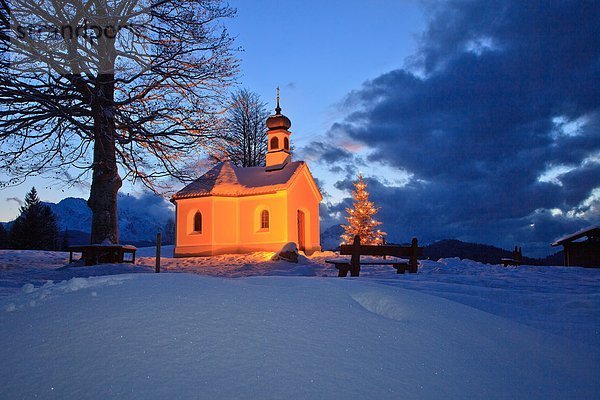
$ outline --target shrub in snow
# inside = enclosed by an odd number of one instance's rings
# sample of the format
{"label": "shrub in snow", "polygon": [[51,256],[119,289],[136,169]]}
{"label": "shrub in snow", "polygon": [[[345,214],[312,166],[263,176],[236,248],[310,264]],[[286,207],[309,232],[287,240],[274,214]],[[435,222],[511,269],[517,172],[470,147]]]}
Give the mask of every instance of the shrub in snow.
{"label": "shrub in snow", "polygon": [[298,261],[298,250],[297,246],[295,242],[290,242],[285,244],[281,250],[274,255],[273,260],[282,260],[297,263]]}

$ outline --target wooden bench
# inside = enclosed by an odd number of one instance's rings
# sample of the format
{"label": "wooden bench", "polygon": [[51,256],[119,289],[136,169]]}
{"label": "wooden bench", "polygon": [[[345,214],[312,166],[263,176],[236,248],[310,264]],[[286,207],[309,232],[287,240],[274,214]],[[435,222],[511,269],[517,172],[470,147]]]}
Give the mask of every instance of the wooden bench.
{"label": "wooden bench", "polygon": [[[349,271],[352,277],[360,275],[360,265],[389,265],[396,269],[398,274],[404,274],[407,270],[411,273],[416,273],[418,269],[418,262],[417,257],[423,255],[423,247],[419,247],[417,239],[413,238],[410,246],[387,245],[361,245],[359,235],[356,235],[352,245],[341,245],[340,250],[340,255],[352,255],[349,261],[344,259],[332,260],[327,260],[326,262],[334,265],[339,270],[338,277],[346,277]],[[360,255],[373,256],[384,256],[407,257],[410,262],[404,262],[392,260],[376,260],[360,261]]]}
{"label": "wooden bench", "polygon": [[516,245],[512,255],[512,258],[502,258],[501,260],[501,264],[505,267],[509,265],[516,266],[517,266],[521,265],[523,261],[522,256],[522,250],[519,246],[519,249]]}
{"label": "wooden bench", "polygon": [[[73,253],[82,253],[81,259],[84,260],[84,265],[89,266],[104,263],[135,263],[135,254],[137,249],[135,246],[127,245],[117,245],[119,244],[109,245],[94,244],[90,245],[69,246],[69,250],[70,254],[69,259],[69,263],[73,263]],[[127,255],[131,254],[131,258],[124,257]]]}

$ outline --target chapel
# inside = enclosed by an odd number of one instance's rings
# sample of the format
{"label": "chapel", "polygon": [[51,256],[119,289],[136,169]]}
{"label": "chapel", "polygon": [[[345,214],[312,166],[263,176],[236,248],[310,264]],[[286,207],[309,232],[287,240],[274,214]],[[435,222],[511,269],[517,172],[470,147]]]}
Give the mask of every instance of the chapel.
{"label": "chapel", "polygon": [[293,161],[290,144],[290,119],[282,114],[278,95],[275,113],[266,119],[268,142],[265,167],[238,167],[229,162],[220,163],[174,195],[171,200],[176,208],[175,257],[206,256],[230,253],[244,253],[260,251],[278,251],[289,242],[295,242],[299,250],[309,254],[320,249],[319,205],[322,199],[320,191],[305,161]]}

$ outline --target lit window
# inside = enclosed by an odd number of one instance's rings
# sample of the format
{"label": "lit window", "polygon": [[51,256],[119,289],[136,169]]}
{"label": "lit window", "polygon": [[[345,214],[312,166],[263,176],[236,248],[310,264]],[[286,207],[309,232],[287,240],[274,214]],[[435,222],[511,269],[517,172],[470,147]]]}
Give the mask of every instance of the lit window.
{"label": "lit window", "polygon": [[202,233],[202,215],[199,211],[195,214],[194,219],[194,232]]}
{"label": "lit window", "polygon": [[273,137],[270,142],[271,144],[271,149],[277,149],[279,146],[279,142],[277,137]]}
{"label": "lit window", "polygon": [[261,213],[261,229],[268,230],[269,228],[269,213],[267,210],[263,210]]}

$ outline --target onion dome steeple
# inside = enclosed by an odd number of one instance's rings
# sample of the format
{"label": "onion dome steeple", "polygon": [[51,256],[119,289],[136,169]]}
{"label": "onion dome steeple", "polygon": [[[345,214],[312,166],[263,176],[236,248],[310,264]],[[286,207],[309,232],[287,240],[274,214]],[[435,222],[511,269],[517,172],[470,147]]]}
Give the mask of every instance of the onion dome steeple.
{"label": "onion dome steeple", "polygon": [[266,124],[268,129],[267,133],[268,139],[268,150],[266,156],[266,167],[267,171],[275,170],[283,168],[287,163],[291,161],[290,142],[290,138],[291,132],[288,130],[291,126],[291,120],[282,114],[281,113],[279,87],[277,87],[277,105],[275,109],[275,114],[268,117]]}
{"label": "onion dome steeple", "polygon": [[290,119],[281,113],[282,110],[280,106],[280,100],[279,87],[277,87],[277,105],[275,109],[275,114],[268,117],[266,124],[269,130],[280,129],[288,129],[291,127],[291,123]]}

